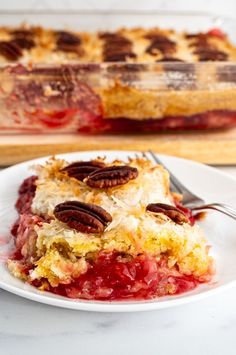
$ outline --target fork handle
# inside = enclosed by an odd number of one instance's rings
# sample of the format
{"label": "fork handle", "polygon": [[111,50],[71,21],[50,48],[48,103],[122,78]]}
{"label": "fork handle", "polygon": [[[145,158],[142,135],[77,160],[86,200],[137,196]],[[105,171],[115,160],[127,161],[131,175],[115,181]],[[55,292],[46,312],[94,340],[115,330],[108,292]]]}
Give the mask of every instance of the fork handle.
{"label": "fork handle", "polygon": [[211,203],[213,204],[208,204],[200,206],[190,208],[194,211],[209,209],[215,210],[219,212],[223,213],[228,216],[236,220],[236,209],[228,205],[221,203]]}

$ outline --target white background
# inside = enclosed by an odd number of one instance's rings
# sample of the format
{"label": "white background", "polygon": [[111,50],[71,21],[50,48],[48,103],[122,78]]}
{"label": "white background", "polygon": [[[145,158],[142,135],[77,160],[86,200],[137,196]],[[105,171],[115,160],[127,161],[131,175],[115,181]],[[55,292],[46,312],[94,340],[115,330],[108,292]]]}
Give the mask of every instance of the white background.
{"label": "white background", "polygon": [[161,0],[6,0],[8,1],[0,0],[0,9],[37,9],[85,9],[94,10],[98,9],[103,10],[113,9],[114,10],[118,9],[145,10],[153,10],[151,9],[166,11],[170,10],[187,11],[201,11],[236,17],[236,0]]}

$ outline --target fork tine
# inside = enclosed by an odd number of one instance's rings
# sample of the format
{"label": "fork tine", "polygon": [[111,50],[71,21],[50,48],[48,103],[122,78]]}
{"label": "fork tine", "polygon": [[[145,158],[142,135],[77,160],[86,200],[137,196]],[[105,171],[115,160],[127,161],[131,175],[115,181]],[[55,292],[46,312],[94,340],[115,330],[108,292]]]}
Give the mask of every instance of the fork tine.
{"label": "fork tine", "polygon": [[169,170],[162,162],[154,153],[153,151],[149,150],[148,153],[144,152],[143,151],[143,155],[146,159],[150,160],[148,154],[150,154],[152,158],[157,164],[161,164],[169,173],[170,187],[171,190],[178,193],[182,195],[182,204],[190,206],[191,205],[197,205],[205,203],[205,201],[201,198],[196,195],[186,188]]}
{"label": "fork tine", "polygon": [[143,158],[148,159],[146,160],[150,160],[145,151],[143,151],[142,154]]}
{"label": "fork tine", "polygon": [[209,209],[215,210],[219,212],[221,212],[236,220],[236,209],[235,209],[232,207],[224,204],[218,203],[210,203],[212,204],[207,204],[202,206],[196,207],[191,208],[195,211]]}
{"label": "fork tine", "polygon": [[[183,198],[182,199],[182,204],[185,205],[189,205],[187,206],[193,205],[205,203],[205,201],[201,198],[196,195],[186,188],[171,172],[154,153],[153,151],[149,150],[148,152],[151,156],[154,161],[158,164],[160,164],[169,172],[170,182],[170,188],[171,190],[181,194]],[[147,157],[147,153],[143,153],[145,157]]]}
{"label": "fork tine", "polygon": [[[171,190],[173,190],[177,192],[182,194],[183,192],[181,188],[181,184],[182,185],[178,179],[173,176],[173,175],[164,164],[157,156],[152,150],[149,150],[148,152],[156,163],[161,165],[169,172],[170,180],[170,186]],[[147,156],[146,153],[145,156]]]}
{"label": "fork tine", "polygon": [[142,154],[143,158],[144,158],[149,161],[150,161],[150,160],[147,154],[145,154],[147,153],[143,151]]}
{"label": "fork tine", "polygon": [[[168,172],[168,170],[156,155],[154,155],[154,154],[151,150],[147,151],[149,152],[153,159],[157,164],[162,165]],[[181,193],[181,191],[179,191],[173,183],[171,179],[171,175],[169,172],[170,176],[170,187],[172,191],[177,191],[175,192]],[[143,151],[142,153],[143,157],[147,159],[147,160],[151,160],[150,159],[147,154],[147,153]]]}

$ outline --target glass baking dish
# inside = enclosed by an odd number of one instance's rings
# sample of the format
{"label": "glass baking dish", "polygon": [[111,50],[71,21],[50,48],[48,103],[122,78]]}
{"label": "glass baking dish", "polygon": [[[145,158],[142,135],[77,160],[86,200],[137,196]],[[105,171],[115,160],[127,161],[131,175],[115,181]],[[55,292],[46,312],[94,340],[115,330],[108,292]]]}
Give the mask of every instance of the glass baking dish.
{"label": "glass baking dish", "polygon": [[[204,62],[192,63],[168,62],[158,63],[127,63],[122,62],[110,63],[87,63],[22,65],[22,64],[1,65],[0,72],[0,133],[72,133],[76,132],[87,133],[104,133],[155,132],[170,130],[211,129],[228,128],[236,126],[236,62]],[[36,13],[11,13],[7,12],[0,14],[0,25],[16,26],[23,22],[58,29],[62,28],[81,31],[111,31],[123,26],[130,27],[152,27],[171,28],[190,32],[205,31],[218,27],[228,34],[231,41],[236,43],[236,26],[234,21],[207,14],[143,13],[78,12]]]}

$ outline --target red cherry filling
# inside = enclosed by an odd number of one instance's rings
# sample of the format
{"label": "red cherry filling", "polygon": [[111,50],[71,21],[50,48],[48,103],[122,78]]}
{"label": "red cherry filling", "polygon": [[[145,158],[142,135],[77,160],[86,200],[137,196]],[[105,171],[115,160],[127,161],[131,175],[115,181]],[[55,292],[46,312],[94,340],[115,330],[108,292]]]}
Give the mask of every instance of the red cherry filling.
{"label": "red cherry filling", "polygon": [[123,118],[109,119],[103,119],[101,115],[100,117],[91,115],[84,116],[80,121],[78,130],[82,133],[117,133],[121,134],[134,132],[137,133],[145,133],[166,131],[193,130],[217,129],[234,127],[236,124],[236,111],[216,110],[193,115],[191,116],[169,116],[162,119],[153,119],[139,120]]}
{"label": "red cherry filling", "polygon": [[34,121],[38,121],[49,128],[55,128],[66,127],[78,114],[79,110],[77,109],[68,109],[60,111],[55,111],[47,112],[41,109],[37,109],[36,111],[32,112],[25,112],[26,116],[30,118]]}
{"label": "red cherry filling", "polygon": [[128,259],[118,253],[107,253],[101,252],[96,261],[90,262],[88,271],[68,285],[61,284],[57,287],[50,287],[51,292],[72,298],[103,300],[150,299],[161,296],[172,294],[177,294],[194,289],[200,282],[192,276],[186,276],[181,274],[176,267],[169,268],[167,264],[167,260],[164,256],[159,259],[146,255],[142,254],[133,259]]}
{"label": "red cherry filling", "polygon": [[208,35],[220,38],[221,39],[225,39],[226,35],[225,34],[221,29],[217,28],[213,28],[207,32]]}
{"label": "red cherry filling", "polygon": [[35,183],[37,179],[37,176],[30,176],[30,177],[24,180],[19,189],[18,194],[19,192],[19,196],[18,198],[15,206],[19,214],[26,213],[30,213],[31,211],[31,206],[34,195],[35,195],[36,185]]}

